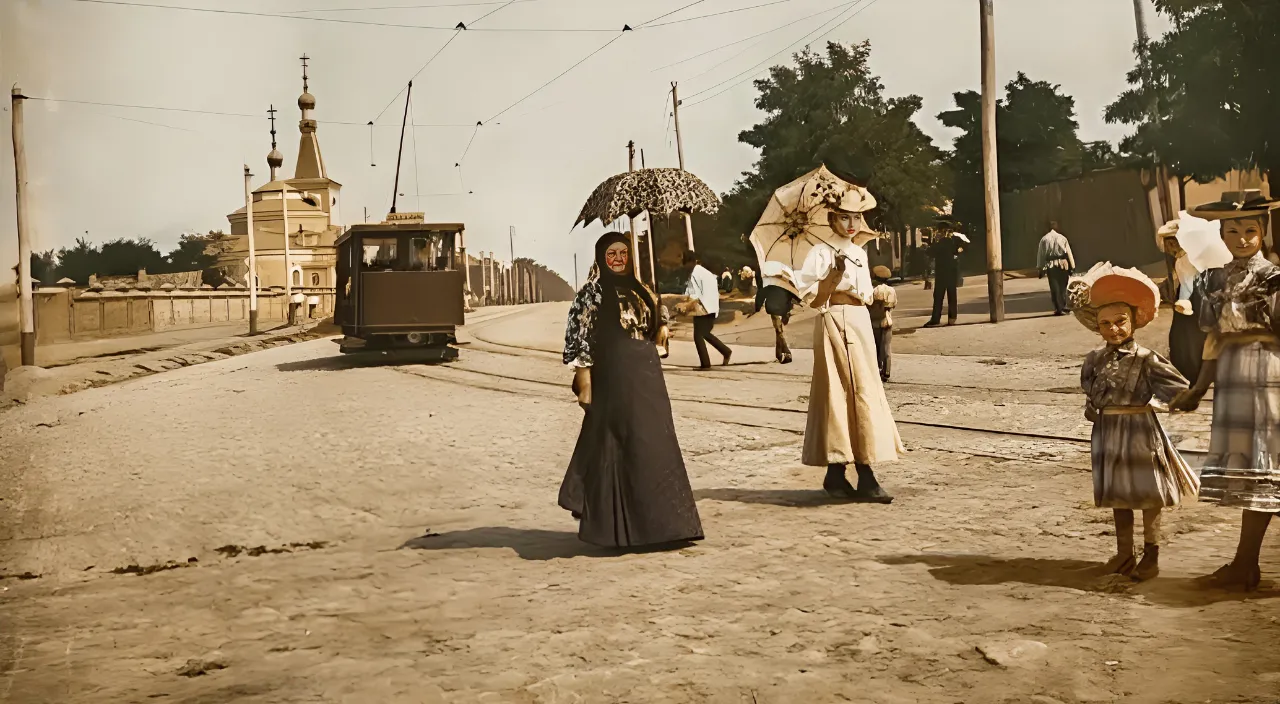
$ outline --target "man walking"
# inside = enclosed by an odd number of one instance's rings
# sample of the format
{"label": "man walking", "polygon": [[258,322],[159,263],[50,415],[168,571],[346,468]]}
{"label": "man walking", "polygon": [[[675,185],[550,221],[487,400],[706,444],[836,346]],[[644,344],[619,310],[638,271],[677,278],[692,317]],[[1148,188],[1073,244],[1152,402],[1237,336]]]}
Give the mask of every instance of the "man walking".
{"label": "man walking", "polygon": [[689,280],[685,294],[692,299],[686,306],[686,311],[693,315],[694,339],[700,362],[700,369],[710,369],[711,365],[707,348],[708,342],[723,355],[723,364],[728,365],[731,355],[731,350],[711,333],[719,310],[719,292],[717,288],[717,277],[700,264],[697,254],[692,251],[686,251],[683,256],[683,263],[689,274]]}
{"label": "man walking", "polygon": [[933,260],[935,272],[933,306],[931,317],[924,327],[936,327],[940,325],[944,295],[947,299],[948,325],[956,324],[958,315],[957,298],[957,288],[959,277],[958,257],[964,252],[965,239],[949,231],[943,229],[935,238],[929,249],[930,256]]}
{"label": "man walking", "polygon": [[1048,276],[1055,317],[1067,314],[1067,302],[1066,289],[1071,273],[1075,268],[1075,263],[1069,242],[1066,237],[1057,231],[1058,222],[1051,222],[1049,232],[1041,239],[1038,249],[1037,265],[1041,277]]}

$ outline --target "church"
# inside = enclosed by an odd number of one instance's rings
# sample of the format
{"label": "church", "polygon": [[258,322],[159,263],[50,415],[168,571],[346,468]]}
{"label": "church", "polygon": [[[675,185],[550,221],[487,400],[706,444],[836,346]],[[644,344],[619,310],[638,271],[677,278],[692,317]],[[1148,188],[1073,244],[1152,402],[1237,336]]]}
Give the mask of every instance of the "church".
{"label": "church", "polygon": [[[307,58],[303,59],[303,92],[296,102],[301,112],[299,150],[293,178],[281,178],[279,172],[285,159],[275,145],[274,108],[271,112],[272,148],[267,158],[270,175],[268,182],[252,191],[254,242],[259,288],[288,286],[299,293],[316,294],[309,289],[333,289],[336,278],[336,240],[343,230],[340,216],[341,184],[329,178],[319,145],[314,114],[316,99],[308,90]],[[231,240],[218,259],[218,266],[234,281],[248,283],[248,235],[246,207],[242,207],[228,215]],[[291,270],[286,273],[285,222],[288,226],[288,263]]]}

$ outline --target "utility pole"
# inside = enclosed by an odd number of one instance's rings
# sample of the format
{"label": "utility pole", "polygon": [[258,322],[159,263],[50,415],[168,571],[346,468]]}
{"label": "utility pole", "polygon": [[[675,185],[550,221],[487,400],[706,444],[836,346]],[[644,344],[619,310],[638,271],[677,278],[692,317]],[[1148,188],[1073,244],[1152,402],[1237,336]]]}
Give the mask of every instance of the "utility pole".
{"label": "utility pole", "polygon": [[291,253],[289,240],[290,236],[288,214],[287,193],[290,187],[282,181],[281,186],[282,212],[284,244],[285,291],[286,295],[285,307],[286,315],[286,322],[292,326],[293,323],[292,271],[291,266]]}
{"label": "utility pole", "polygon": [[579,279],[578,256],[575,252],[573,256],[574,260],[574,272],[575,278],[574,285],[575,293],[579,288]]}
{"label": "utility pole", "polygon": [[[678,110],[680,103],[678,96],[678,92],[677,83],[673,82],[672,87],[673,118],[677,143],[679,166],[681,170],[685,170],[685,164]],[[694,251],[694,244],[691,221],[691,214],[687,213],[682,213],[685,226],[687,241],[687,247],[688,251]]]}
{"label": "utility pole", "polygon": [[258,309],[256,255],[253,215],[252,189],[251,185],[252,175],[247,164],[244,168],[246,215],[249,268],[248,274],[249,298],[249,332],[252,336],[258,333]]}
{"label": "utility pole", "polygon": [[[1147,31],[1143,4],[1144,0],[1134,0],[1134,7],[1139,58],[1142,66],[1144,86],[1149,94],[1149,110],[1153,124],[1160,130],[1161,118],[1155,84],[1149,57],[1149,36]],[[1172,197],[1169,191],[1167,171],[1159,159],[1159,155],[1153,150],[1152,155],[1158,198],[1161,209],[1161,216],[1164,222],[1172,220],[1176,211],[1172,206]]]}
{"label": "utility pole", "polygon": [[[516,267],[516,264],[514,254],[514,242],[515,228],[512,224],[509,228],[509,244],[512,267]],[[519,292],[517,290],[515,303],[519,305],[520,301]]]}
{"label": "utility pole", "polygon": [[[638,238],[635,217],[629,214],[628,218],[630,230],[631,246],[630,250],[633,269],[634,274],[639,281],[640,277]],[[635,172],[635,145],[634,141],[629,141],[627,146],[628,150],[628,172]]]}
{"label": "utility pole", "polygon": [[998,167],[997,163],[996,96],[994,21],[993,0],[979,0],[981,14],[982,126],[983,157],[986,200],[987,238],[988,297],[991,323],[1001,323],[1005,317],[1004,305]]}
{"label": "utility pole", "polygon": [[36,342],[31,261],[30,223],[27,205],[27,182],[23,128],[23,104],[26,97],[16,84],[11,91],[12,141],[14,156],[16,188],[16,218],[19,256],[18,279],[20,310],[20,362],[22,366],[34,366]]}

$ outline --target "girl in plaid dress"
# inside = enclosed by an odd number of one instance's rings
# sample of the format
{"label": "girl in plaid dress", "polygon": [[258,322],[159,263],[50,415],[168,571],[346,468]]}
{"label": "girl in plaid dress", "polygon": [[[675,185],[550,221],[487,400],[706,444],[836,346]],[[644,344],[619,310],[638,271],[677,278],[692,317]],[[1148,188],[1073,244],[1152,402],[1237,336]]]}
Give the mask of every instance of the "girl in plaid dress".
{"label": "girl in plaid dress", "polygon": [[1177,410],[1194,410],[1211,385],[1215,388],[1210,446],[1201,475],[1203,486],[1200,497],[1243,511],[1241,532],[1234,560],[1206,579],[1211,587],[1256,591],[1261,580],[1260,549],[1272,515],[1280,511],[1280,336],[1280,268],[1264,257],[1263,242],[1272,210],[1280,204],[1254,191],[1224,193],[1223,200],[1191,210],[1196,217],[1221,221],[1221,237],[1234,259],[1224,267],[1204,271],[1196,281],[1203,301],[1199,324],[1208,333],[1198,382],[1170,405]]}
{"label": "girl in plaid dress", "polygon": [[[1114,510],[1118,553],[1106,563],[1107,571],[1145,581],[1158,575],[1161,510],[1178,505],[1184,496],[1195,496],[1199,488],[1198,479],[1164,432],[1150,403],[1153,397],[1167,403],[1189,386],[1187,381],[1168,360],[1134,342],[1133,332],[1151,322],[1158,312],[1159,294],[1153,282],[1137,270],[1116,268],[1102,262],[1069,285],[1068,292],[1076,319],[1102,336],[1107,345],[1088,353],[1082,368],[1081,383],[1087,398],[1085,416],[1094,423],[1091,450],[1095,505]],[[1136,510],[1143,512],[1144,546],[1141,563],[1135,557],[1134,528]]]}

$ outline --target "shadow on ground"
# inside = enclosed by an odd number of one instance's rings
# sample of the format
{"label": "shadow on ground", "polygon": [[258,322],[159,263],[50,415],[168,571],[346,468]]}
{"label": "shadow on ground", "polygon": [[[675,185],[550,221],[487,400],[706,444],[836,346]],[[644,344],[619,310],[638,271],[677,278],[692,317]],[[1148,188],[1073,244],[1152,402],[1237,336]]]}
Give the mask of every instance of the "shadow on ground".
{"label": "shadow on ground", "polygon": [[[830,497],[824,490],[799,490],[787,489],[765,490],[730,488],[695,490],[695,500],[704,500],[790,507],[809,508],[833,505],[864,504],[871,506],[884,504]],[[896,497],[915,492],[909,489],[889,491]]]}
{"label": "shadow on ground", "polygon": [[934,578],[954,585],[981,586],[1008,584],[1066,588],[1087,591],[1140,596],[1152,603],[1177,608],[1197,608],[1223,602],[1237,602],[1280,598],[1280,591],[1275,584],[1265,581],[1261,590],[1248,594],[1205,588],[1195,578],[1175,577],[1159,577],[1147,583],[1137,583],[1125,577],[1103,573],[1102,563],[1077,560],[1025,558],[1005,559],[986,555],[928,553],[919,555],[887,556],[878,559],[885,565],[926,565]]}
{"label": "shadow on ground", "polygon": [[375,367],[420,365],[437,366],[447,364],[447,361],[434,360],[406,359],[388,356],[380,356],[373,354],[363,354],[361,355],[341,355],[288,362],[275,365],[277,370],[283,372],[328,371],[341,371],[360,368]]}
{"label": "shadow on ground", "polygon": [[437,550],[462,550],[484,548],[503,548],[513,550],[522,560],[541,561],[579,557],[615,557],[628,554],[669,551],[690,547],[694,543],[684,543],[627,550],[594,546],[580,541],[576,532],[556,531],[502,527],[481,527],[438,534],[430,533],[405,542],[400,549]]}

